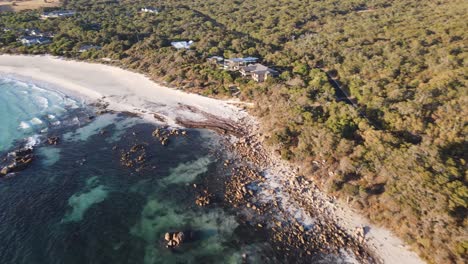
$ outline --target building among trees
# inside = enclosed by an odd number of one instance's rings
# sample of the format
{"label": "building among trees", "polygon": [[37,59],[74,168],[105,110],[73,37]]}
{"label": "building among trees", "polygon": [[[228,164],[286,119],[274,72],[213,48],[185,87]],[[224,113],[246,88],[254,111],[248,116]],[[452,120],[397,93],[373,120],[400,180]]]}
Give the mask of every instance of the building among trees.
{"label": "building among trees", "polygon": [[245,66],[240,68],[239,72],[240,72],[242,76],[251,76],[254,81],[258,82],[262,82],[266,81],[269,77],[277,76],[278,72],[261,64],[257,63]]}

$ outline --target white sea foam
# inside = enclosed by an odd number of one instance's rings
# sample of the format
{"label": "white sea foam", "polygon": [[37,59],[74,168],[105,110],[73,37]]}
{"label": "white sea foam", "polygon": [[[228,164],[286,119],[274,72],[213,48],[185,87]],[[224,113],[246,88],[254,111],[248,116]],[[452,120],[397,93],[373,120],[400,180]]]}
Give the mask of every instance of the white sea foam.
{"label": "white sea foam", "polygon": [[38,135],[34,135],[32,136],[27,138],[26,141],[27,141],[25,145],[26,148],[32,148],[40,143],[40,136]]}
{"label": "white sea foam", "polygon": [[30,122],[35,125],[39,125],[43,124],[43,121],[40,119],[36,117],[35,117],[31,119]]}
{"label": "white sea foam", "polygon": [[35,96],[34,98],[36,103],[41,107],[42,107],[42,110],[44,110],[48,108],[49,106],[49,101],[46,97],[40,96]]}
{"label": "white sea foam", "polygon": [[78,101],[71,98],[60,91],[53,89],[53,90],[48,88],[40,87],[36,84],[31,81],[20,80],[16,79],[18,77],[12,77],[9,75],[0,75],[1,80],[2,78],[2,83],[10,84],[18,87],[25,88],[28,89],[20,92],[28,95],[40,94],[33,98],[33,100],[44,109],[59,105],[63,106],[67,108],[74,109],[79,108],[82,104]]}
{"label": "white sea foam", "polygon": [[30,128],[30,126],[27,122],[21,121],[19,127],[20,128],[25,130]]}
{"label": "white sea foam", "polygon": [[62,124],[60,120],[68,113],[71,108],[81,107],[83,104],[67,96],[59,91],[52,90],[45,84],[45,88],[40,87],[31,82],[22,80],[21,77],[13,77],[10,75],[4,75],[0,73],[0,90],[2,90],[0,97],[0,101],[3,102],[0,106],[0,118],[3,122],[3,126],[0,129],[0,151],[7,149],[17,140],[25,139],[30,136],[46,132],[49,124],[56,127]]}

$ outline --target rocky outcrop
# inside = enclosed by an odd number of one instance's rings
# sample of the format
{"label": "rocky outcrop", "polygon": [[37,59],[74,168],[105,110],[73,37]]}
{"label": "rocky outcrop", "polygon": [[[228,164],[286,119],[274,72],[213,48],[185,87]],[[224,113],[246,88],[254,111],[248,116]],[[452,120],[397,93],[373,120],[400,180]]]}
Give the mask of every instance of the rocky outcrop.
{"label": "rocky outcrop", "polygon": [[101,97],[103,98],[97,100],[97,101],[90,105],[97,108],[96,111],[96,115],[101,115],[109,113],[114,113],[114,111],[108,109],[110,103],[105,101],[105,97]]}
{"label": "rocky outcrop", "polygon": [[242,129],[241,128],[236,126],[229,122],[217,119],[212,119],[204,122],[196,121],[185,120],[180,118],[176,118],[176,120],[177,124],[181,125],[187,128],[200,128],[209,129],[219,133],[223,135],[231,135],[238,136],[240,137],[244,135],[243,133],[244,133]]}
{"label": "rocky outcrop", "polygon": [[186,236],[184,232],[180,231],[178,232],[171,232],[165,233],[164,239],[166,242],[166,247],[169,248],[174,248],[178,247],[186,240]]}
{"label": "rocky outcrop", "polygon": [[160,145],[166,146],[169,144],[169,140],[171,136],[177,136],[181,135],[185,136],[187,135],[187,131],[184,130],[184,131],[177,129],[172,129],[170,130],[161,128],[157,128],[152,132],[152,136],[158,139],[158,141],[162,144]]}
{"label": "rocky outcrop", "polygon": [[21,171],[27,168],[32,162],[34,158],[33,152],[33,148],[21,148],[9,154],[4,160],[5,164],[1,166],[0,167],[0,176],[5,176],[11,173]]}
{"label": "rocky outcrop", "polygon": [[60,140],[60,138],[56,136],[50,136],[52,137],[48,137],[47,140],[47,144],[52,145],[58,145],[58,144]]}
{"label": "rocky outcrop", "polygon": [[244,205],[255,210],[261,211],[261,205],[255,204],[249,202],[255,194],[253,187],[264,181],[264,178],[255,170],[246,166],[240,166],[231,170],[231,178],[226,182],[226,186],[225,199],[230,203],[236,207]]}
{"label": "rocky outcrop", "polygon": [[135,169],[136,172],[138,172],[145,168],[145,163],[147,159],[147,157],[146,146],[142,144],[135,144],[127,151],[125,151],[121,152],[120,161],[122,166],[129,168]]}

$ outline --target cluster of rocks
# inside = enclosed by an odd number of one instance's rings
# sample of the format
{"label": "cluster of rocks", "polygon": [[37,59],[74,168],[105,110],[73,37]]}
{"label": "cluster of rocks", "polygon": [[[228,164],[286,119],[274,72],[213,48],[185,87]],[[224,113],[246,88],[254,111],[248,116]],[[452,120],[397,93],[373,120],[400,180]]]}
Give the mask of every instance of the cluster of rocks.
{"label": "cluster of rocks", "polygon": [[[333,206],[333,200],[322,196],[317,192],[313,192],[318,188],[311,182],[306,180],[301,176],[291,176],[291,178],[283,182],[284,187],[283,190],[289,197],[290,201],[301,208],[316,220],[314,224],[306,233],[306,243],[294,244],[297,248],[305,246],[315,252],[327,254],[333,253],[339,255],[341,249],[345,248],[349,251],[353,252],[354,256],[359,259],[362,263],[374,263],[375,259],[366,247],[364,239],[364,230],[362,227],[356,228],[355,234],[348,233],[341,227],[337,223],[334,219],[333,214],[328,209],[329,205]],[[292,231],[292,236],[290,231],[288,235],[281,237],[283,238],[277,242],[286,243],[291,246],[291,238],[294,242],[294,236],[297,232]],[[294,224],[287,229],[296,229]],[[284,215],[288,213],[283,210]],[[296,221],[296,228],[298,224]]]}
{"label": "cluster of rocks", "polygon": [[185,241],[186,237],[185,233],[180,231],[181,232],[169,232],[165,233],[164,240],[165,240],[167,244],[166,245],[167,248],[175,248],[179,246]]}
{"label": "cluster of rocks", "polygon": [[103,100],[107,97],[102,97],[102,98],[97,100],[95,103],[91,104],[93,106],[97,108],[96,113],[96,115],[102,115],[108,113],[112,113],[114,112],[108,109],[109,104],[110,103]]}
{"label": "cluster of rocks", "polygon": [[206,206],[210,204],[212,199],[212,194],[209,193],[208,190],[203,190],[202,194],[198,195],[195,201],[195,204],[201,207]]}
{"label": "cluster of rocks", "polygon": [[146,146],[142,144],[135,144],[127,151],[121,153],[120,161],[122,165],[128,168],[134,168],[136,167],[137,172],[144,168],[144,164],[147,158],[146,150]]}
{"label": "cluster of rocks", "polygon": [[261,143],[257,140],[257,136],[248,135],[250,136],[245,136],[241,138],[235,142],[231,145],[231,150],[235,152],[239,156],[239,160],[248,161],[254,164],[258,167],[263,167],[267,165],[268,158],[265,151],[262,148]]}
{"label": "cluster of rocks", "polygon": [[236,167],[231,169],[231,176],[225,183],[225,200],[234,206],[234,207],[245,206],[254,210],[260,212],[264,211],[266,205],[257,203],[255,198],[256,191],[253,187],[257,187],[264,179],[259,172],[253,169],[245,166]]}
{"label": "cluster of rocks", "polygon": [[291,221],[283,222],[279,220],[276,221],[272,228],[274,241],[277,245],[277,249],[284,252],[282,253],[286,256],[305,255],[311,255],[319,253],[326,254],[331,254],[340,255],[340,248],[346,248],[352,250],[355,256],[361,259],[364,264],[371,258],[364,248],[335,223],[328,221],[324,221],[318,216],[318,218],[314,224],[308,227],[306,227],[296,221]]}
{"label": "cluster of rocks", "polygon": [[[225,199],[235,207],[244,207],[252,209],[258,214],[257,227],[264,228],[268,231],[277,250],[288,259],[294,259],[300,255],[307,264],[307,257],[312,260],[314,255],[322,253],[340,255],[343,249],[350,251],[363,263],[371,263],[375,261],[363,242],[361,232],[355,236],[348,233],[336,223],[332,214],[328,212],[324,204],[327,198],[315,194],[319,192],[313,183],[295,175],[296,171],[289,168],[278,169],[276,173],[283,174],[280,183],[281,187],[273,188],[267,184],[263,184],[266,180],[261,176],[263,170],[273,168],[277,169],[279,164],[272,153],[264,148],[261,138],[258,134],[251,133],[231,144],[231,152],[237,154],[237,161],[224,163],[226,167],[231,164],[250,164],[249,167],[243,166],[232,169],[232,175],[226,183]],[[289,205],[299,209],[314,219],[314,225],[306,226],[297,221],[297,216],[292,213],[298,209],[290,210]],[[256,186],[259,188],[250,188]]]}
{"label": "cluster of rocks", "polygon": [[50,136],[52,137],[48,137],[47,140],[47,144],[52,145],[58,145],[58,144],[60,140],[60,138],[56,136]]}
{"label": "cluster of rocks", "polygon": [[33,150],[32,148],[21,148],[15,151],[14,151],[2,160],[5,164],[5,165],[1,167],[0,174],[0,176],[6,176],[10,174],[11,173],[17,172],[23,170],[32,163],[33,159],[34,159]]}
{"label": "cluster of rocks", "polygon": [[183,131],[176,129],[167,130],[167,129],[158,128],[153,131],[152,136],[158,139],[160,143],[164,146],[168,145],[169,140],[170,136],[176,136],[183,135],[183,136],[187,135],[187,131],[183,130]]}
{"label": "cluster of rocks", "polygon": [[[134,168],[136,172],[140,172],[142,170],[147,167],[148,155],[147,147],[147,143],[142,144],[135,144],[127,151],[123,150],[120,154],[120,162],[122,166],[129,168]],[[171,136],[177,136],[181,135],[183,136],[187,135],[187,131],[183,130],[174,129],[170,130],[163,128],[157,128],[152,132],[152,136],[158,139],[158,140],[163,146],[167,145]],[[117,150],[117,146],[113,146],[113,150]],[[132,135],[137,135],[134,131]]]}
{"label": "cluster of rocks", "polygon": [[365,238],[365,233],[366,235],[365,228],[361,226],[360,227],[356,227],[355,230],[354,234],[360,242],[364,242]]}

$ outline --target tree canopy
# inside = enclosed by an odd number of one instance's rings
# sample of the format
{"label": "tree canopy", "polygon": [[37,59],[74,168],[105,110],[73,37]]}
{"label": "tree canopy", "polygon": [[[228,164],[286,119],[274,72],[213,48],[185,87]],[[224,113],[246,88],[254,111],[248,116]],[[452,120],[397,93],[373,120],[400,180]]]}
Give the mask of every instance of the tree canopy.
{"label": "tree canopy", "polygon": [[[432,263],[463,263],[468,257],[467,224],[468,188],[467,159],[468,111],[466,53],[468,1],[460,0],[398,0],[394,1],[380,0],[280,0],[276,1],[202,0],[117,1],[109,0],[67,0],[62,8],[77,10],[77,15],[67,18],[39,20],[42,10],[0,14],[0,51],[4,53],[50,54],[86,60],[100,61],[104,58],[116,65],[145,73],[155,80],[178,86],[188,91],[216,97],[236,96],[257,103],[252,112],[261,118],[263,131],[269,138],[268,142],[286,159],[300,164],[304,175],[315,179],[323,188],[340,197],[347,198],[373,221],[389,227]],[[224,71],[205,61],[213,55],[228,57],[255,56],[281,72],[279,77],[260,84],[245,79],[236,73]],[[31,27],[55,34],[51,45],[23,46],[15,40]],[[189,50],[176,50],[170,46],[170,41],[192,40],[196,43]],[[84,44],[99,45],[102,49],[79,53],[79,48]],[[140,7],[153,6],[160,10],[159,14],[139,13]]]}

